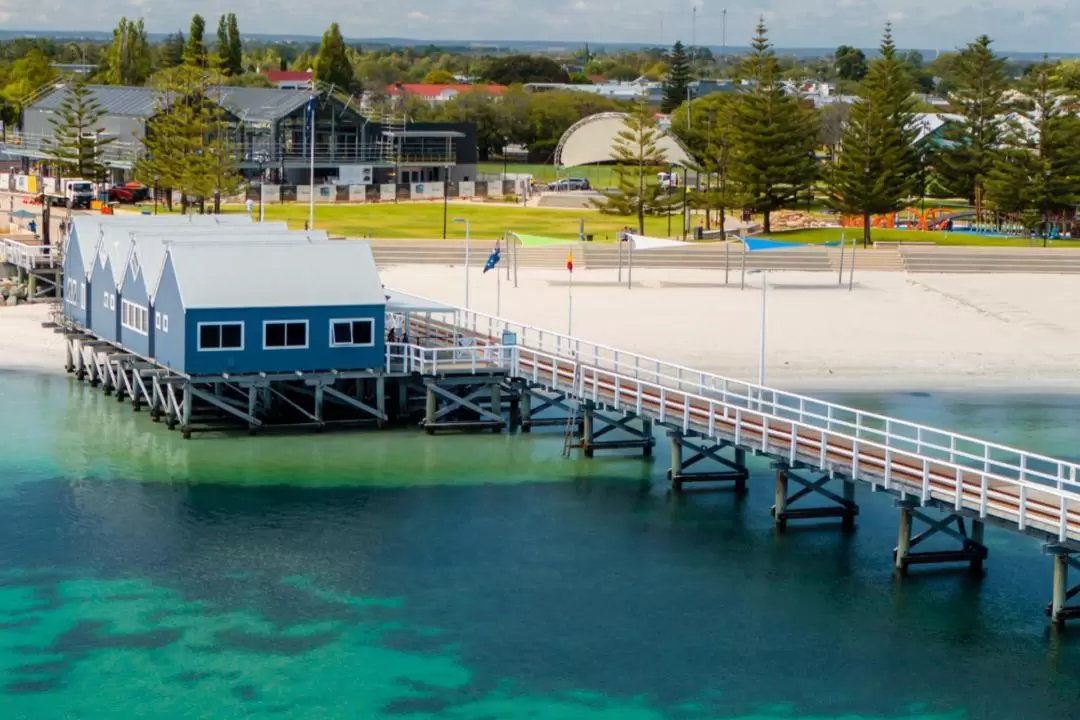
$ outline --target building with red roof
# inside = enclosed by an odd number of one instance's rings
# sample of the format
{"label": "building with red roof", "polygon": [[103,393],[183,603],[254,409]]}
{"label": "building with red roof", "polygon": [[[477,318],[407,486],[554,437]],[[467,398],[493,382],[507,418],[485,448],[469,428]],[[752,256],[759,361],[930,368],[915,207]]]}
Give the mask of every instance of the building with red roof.
{"label": "building with red roof", "polygon": [[264,74],[270,84],[280,89],[310,89],[313,79],[313,70],[309,70],[305,71],[292,71],[268,70]]}

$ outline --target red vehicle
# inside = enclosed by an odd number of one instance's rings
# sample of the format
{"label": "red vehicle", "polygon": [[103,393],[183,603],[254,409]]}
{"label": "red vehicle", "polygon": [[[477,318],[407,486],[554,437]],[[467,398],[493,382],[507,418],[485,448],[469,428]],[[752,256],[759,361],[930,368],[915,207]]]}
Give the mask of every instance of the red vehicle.
{"label": "red vehicle", "polygon": [[116,202],[128,204],[132,204],[148,200],[149,192],[147,186],[133,182],[122,185],[112,186],[108,191],[108,200],[111,202]]}

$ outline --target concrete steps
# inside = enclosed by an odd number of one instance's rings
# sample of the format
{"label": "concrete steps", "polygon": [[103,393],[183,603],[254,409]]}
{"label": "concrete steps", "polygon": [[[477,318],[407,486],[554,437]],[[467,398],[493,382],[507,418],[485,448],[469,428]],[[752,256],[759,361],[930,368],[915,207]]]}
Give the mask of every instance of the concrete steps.
{"label": "concrete steps", "polygon": [[1022,273],[1045,274],[1080,274],[1080,249],[1064,248],[970,248],[920,247],[916,248],[900,248],[899,252],[907,271],[913,273]]}

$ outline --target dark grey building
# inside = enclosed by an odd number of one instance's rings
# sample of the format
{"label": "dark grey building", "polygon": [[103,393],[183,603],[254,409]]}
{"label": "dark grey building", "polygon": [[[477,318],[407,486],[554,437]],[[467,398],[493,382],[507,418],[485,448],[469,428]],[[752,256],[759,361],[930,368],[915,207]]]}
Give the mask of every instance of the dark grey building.
{"label": "dark grey building", "polygon": [[[476,129],[466,124],[372,122],[352,107],[352,101],[322,90],[313,96],[310,90],[224,87],[211,95],[226,111],[241,169],[248,175],[269,174],[274,181],[292,185],[308,183],[311,164],[315,167],[316,183],[355,184],[402,183],[476,179]],[[89,86],[94,99],[104,110],[102,137],[111,139],[103,154],[116,182],[127,179],[136,159],[144,152],[143,138],[153,131],[153,122],[163,97],[156,89],[143,87]],[[66,91],[61,85],[41,95],[22,112],[21,129],[0,142],[0,157],[22,158],[25,164],[49,165],[55,118]],[[314,139],[310,138],[312,106],[314,114]]]}

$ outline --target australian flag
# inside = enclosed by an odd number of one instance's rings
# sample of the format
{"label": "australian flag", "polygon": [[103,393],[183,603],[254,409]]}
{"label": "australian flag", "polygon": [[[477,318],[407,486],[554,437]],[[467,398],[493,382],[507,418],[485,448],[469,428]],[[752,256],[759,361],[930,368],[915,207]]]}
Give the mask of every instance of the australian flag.
{"label": "australian flag", "polygon": [[499,246],[497,245],[492,251],[487,259],[483,268],[483,273],[493,270],[501,259],[500,250]]}

